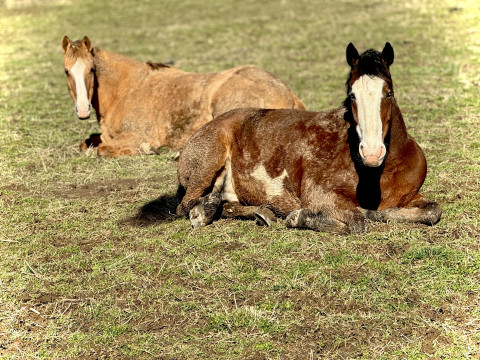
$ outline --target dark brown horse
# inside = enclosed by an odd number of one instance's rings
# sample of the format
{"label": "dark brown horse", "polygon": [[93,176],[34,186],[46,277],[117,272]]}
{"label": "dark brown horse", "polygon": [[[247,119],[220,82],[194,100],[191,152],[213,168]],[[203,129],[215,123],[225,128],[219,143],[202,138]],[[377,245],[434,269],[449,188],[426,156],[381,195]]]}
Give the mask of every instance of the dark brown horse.
{"label": "dark brown horse", "polygon": [[177,211],[177,215],[189,215],[194,227],[207,225],[219,211],[217,207],[223,202],[223,216],[255,216],[268,224],[272,221],[272,214],[286,218],[286,226],[341,233],[366,231],[366,219],[378,221],[395,220],[433,225],[440,220],[441,209],[438,204],[423,197],[419,192],[427,172],[426,159],[420,147],[407,132],[400,110],[395,99],[389,67],[394,61],[394,51],[387,42],[382,52],[369,50],[360,55],[352,44],[348,45],[346,53],[351,70],[347,83],[348,96],[342,107],[324,112],[312,112],[293,110],[238,109],[224,114],[203,127],[189,140],[180,157],[178,167],[179,189],[185,192]]}
{"label": "dark brown horse", "polygon": [[114,157],[128,155],[151,153],[161,146],[179,150],[195,131],[215,117],[229,110],[240,107],[256,107],[305,109],[304,105],[287,85],[276,76],[256,66],[242,66],[216,73],[189,73],[164,64],[139,62],[129,58],[93,47],[88,37],[73,42],[66,35],[62,42],[65,70],[69,92],[75,104],[75,112],[81,120],[89,117],[93,106],[102,131],[101,136],[94,136],[82,142],[81,148],[85,149],[92,145],[98,147],[98,155]]}

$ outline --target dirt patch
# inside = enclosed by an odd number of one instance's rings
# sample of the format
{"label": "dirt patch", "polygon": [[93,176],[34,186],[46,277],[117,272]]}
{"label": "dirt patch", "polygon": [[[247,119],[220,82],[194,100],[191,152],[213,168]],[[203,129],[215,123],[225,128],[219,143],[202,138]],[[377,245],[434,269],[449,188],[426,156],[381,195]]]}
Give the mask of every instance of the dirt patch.
{"label": "dirt patch", "polygon": [[136,179],[119,179],[117,180],[111,180],[107,182],[94,182],[83,185],[69,185],[66,189],[62,189],[54,191],[53,194],[58,197],[69,199],[80,198],[91,198],[106,197],[113,193],[128,190],[134,190],[140,181]]}
{"label": "dirt patch", "polygon": [[11,184],[11,185],[1,188],[0,191],[5,191],[3,190],[11,191],[24,192],[28,192],[29,190],[25,185],[21,184]]}

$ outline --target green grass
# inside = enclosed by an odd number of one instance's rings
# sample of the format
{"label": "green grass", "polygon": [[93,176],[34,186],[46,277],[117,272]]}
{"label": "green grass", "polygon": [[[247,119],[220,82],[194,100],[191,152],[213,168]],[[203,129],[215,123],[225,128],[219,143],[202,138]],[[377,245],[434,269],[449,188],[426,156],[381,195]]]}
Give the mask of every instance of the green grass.
{"label": "green grass", "polygon": [[[100,2],[91,0],[31,1],[13,0],[0,3],[0,174],[0,357],[7,359],[156,359],[304,359],[474,359],[480,357],[480,211],[480,142],[477,135],[480,107],[480,8],[475,0],[380,2],[372,4],[350,0],[306,1],[132,1]],[[247,221],[221,220],[202,230],[191,230],[188,221],[139,223],[132,220],[144,205],[176,191],[176,171],[172,150],[159,155],[118,159],[98,159],[94,152],[79,152],[79,142],[100,129],[94,120],[80,122],[74,116],[63,73],[61,38],[66,34],[74,40],[87,34],[96,46],[147,61],[174,61],[177,67],[190,71],[216,71],[242,64],[256,64],[282,77],[313,111],[339,106],[345,95],[344,84],[348,70],[345,58],[345,46],[352,41],[358,49],[381,48],[387,40],[393,45],[396,57],[391,69],[398,101],[410,132],[424,149],[430,167],[422,192],[442,205],[444,212],[441,222],[433,227],[397,224],[371,224],[369,234],[342,236],[286,229],[280,223],[266,229]]]}

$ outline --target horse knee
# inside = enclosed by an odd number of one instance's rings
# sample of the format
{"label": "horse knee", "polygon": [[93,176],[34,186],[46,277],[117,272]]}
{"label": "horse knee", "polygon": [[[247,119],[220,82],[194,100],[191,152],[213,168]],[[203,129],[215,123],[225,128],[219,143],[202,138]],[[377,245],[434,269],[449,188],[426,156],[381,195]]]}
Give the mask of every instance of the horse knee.
{"label": "horse knee", "polygon": [[419,222],[423,224],[429,225],[433,225],[440,221],[441,216],[442,214],[442,210],[441,206],[437,203],[433,201],[430,201],[422,207],[422,212],[420,216],[419,217]]}
{"label": "horse knee", "polygon": [[362,213],[357,213],[353,215],[352,219],[349,220],[347,224],[348,228],[351,233],[360,234],[362,234],[366,232],[367,228],[366,218]]}

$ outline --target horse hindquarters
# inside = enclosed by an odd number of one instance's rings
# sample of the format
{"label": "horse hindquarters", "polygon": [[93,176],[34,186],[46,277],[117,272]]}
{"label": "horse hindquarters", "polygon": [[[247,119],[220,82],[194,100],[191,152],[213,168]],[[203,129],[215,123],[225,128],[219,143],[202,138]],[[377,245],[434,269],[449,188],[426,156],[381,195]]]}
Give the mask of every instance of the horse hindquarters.
{"label": "horse hindquarters", "polygon": [[[185,193],[177,209],[177,216],[187,216],[193,208],[202,203],[202,196],[213,190],[214,183],[219,173],[221,173],[225,165],[225,161],[227,156],[227,149],[216,143],[211,143],[206,147],[200,147],[194,150],[194,146],[188,146],[194,143],[190,141],[180,155],[178,166],[178,177],[180,185],[185,189]],[[206,204],[211,202],[221,204],[215,198],[209,199],[204,199],[203,203]]]}
{"label": "horse hindquarters", "polygon": [[[220,116],[216,119],[208,123],[196,132],[188,141],[180,155],[178,162],[178,169],[177,173],[180,186],[185,189],[185,194],[180,204],[177,208],[177,216],[185,216],[191,214],[192,209],[197,206],[204,207],[208,204],[214,204],[219,205],[224,195],[224,182],[231,174],[231,169],[229,169],[230,159],[230,149],[235,127],[241,124],[242,115],[244,111],[231,111]],[[209,196],[209,193],[218,193],[219,195]],[[205,221],[212,221],[207,216]],[[203,212],[200,208],[196,210]],[[208,213],[212,213],[209,209]]]}

